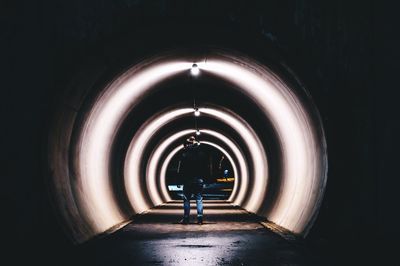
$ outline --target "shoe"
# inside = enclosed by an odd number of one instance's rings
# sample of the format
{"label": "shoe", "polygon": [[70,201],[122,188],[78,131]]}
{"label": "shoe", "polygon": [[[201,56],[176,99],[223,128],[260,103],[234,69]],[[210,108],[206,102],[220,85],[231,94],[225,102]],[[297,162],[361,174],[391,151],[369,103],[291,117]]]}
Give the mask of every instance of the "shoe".
{"label": "shoe", "polygon": [[185,224],[189,224],[189,218],[184,218],[178,223]]}
{"label": "shoe", "polygon": [[197,223],[200,225],[204,224],[203,223],[203,218],[202,217],[198,217],[197,219]]}

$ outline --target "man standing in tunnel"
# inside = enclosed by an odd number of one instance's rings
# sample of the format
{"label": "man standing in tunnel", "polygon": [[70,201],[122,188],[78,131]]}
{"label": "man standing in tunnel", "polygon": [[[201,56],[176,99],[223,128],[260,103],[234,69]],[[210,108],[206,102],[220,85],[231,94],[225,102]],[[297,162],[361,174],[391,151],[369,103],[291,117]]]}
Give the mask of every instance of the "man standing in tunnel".
{"label": "man standing in tunnel", "polygon": [[192,136],[184,141],[184,150],[179,164],[178,171],[183,179],[183,198],[184,216],[181,222],[184,224],[188,224],[190,215],[190,199],[194,196],[196,200],[197,212],[197,220],[198,224],[203,224],[203,210],[202,193],[204,184],[204,180],[207,174],[207,159],[205,154],[202,150],[201,146],[194,136]]}

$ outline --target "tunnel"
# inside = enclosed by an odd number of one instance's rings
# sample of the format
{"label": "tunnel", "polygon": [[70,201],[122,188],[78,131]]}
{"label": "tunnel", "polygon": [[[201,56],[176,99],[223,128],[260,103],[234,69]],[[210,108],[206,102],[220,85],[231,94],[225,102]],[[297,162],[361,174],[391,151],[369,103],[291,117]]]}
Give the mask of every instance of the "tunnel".
{"label": "tunnel", "polygon": [[[243,265],[396,265],[398,241],[400,234],[398,159],[400,127],[398,121],[398,9],[381,1],[285,1],[103,0],[17,1],[5,0],[0,3],[1,31],[1,182],[0,191],[3,264],[22,265]],[[229,161],[230,176],[225,178],[213,167],[213,177],[204,193],[204,224],[195,224],[196,204],[192,200],[190,224],[179,224],[183,211],[177,174],[184,140],[194,134],[212,158],[209,166],[216,167],[222,155]]]}
{"label": "tunnel", "polygon": [[182,140],[198,132],[200,143],[217,148],[229,158],[235,173],[235,180],[231,194],[226,201],[266,220],[298,236],[306,236],[318,214],[327,181],[327,150],[323,126],[319,113],[306,89],[295,74],[283,68],[279,71],[273,67],[276,62],[261,64],[256,59],[232,50],[208,47],[200,49],[169,50],[130,62],[128,66],[119,66],[107,72],[81,78],[80,84],[63,95],[62,102],[56,109],[48,143],[48,164],[51,174],[49,187],[55,210],[68,237],[75,243],[81,244],[100,235],[109,234],[129,223],[134,217],[172,200],[166,188],[166,167],[173,156],[182,149]]}

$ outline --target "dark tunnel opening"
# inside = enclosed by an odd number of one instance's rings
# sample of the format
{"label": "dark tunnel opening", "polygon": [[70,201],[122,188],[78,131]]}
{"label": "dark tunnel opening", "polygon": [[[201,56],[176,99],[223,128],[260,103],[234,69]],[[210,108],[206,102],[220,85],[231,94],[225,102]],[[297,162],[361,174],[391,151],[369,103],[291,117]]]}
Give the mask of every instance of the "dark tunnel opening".
{"label": "dark tunnel opening", "polygon": [[[212,146],[207,144],[204,144],[203,150],[207,157],[207,170],[208,174],[204,181],[203,196],[203,200],[227,200],[231,194],[233,189],[233,184],[235,179],[235,175],[232,164],[223,152]],[[169,194],[173,200],[178,200],[182,199],[184,177],[179,175],[179,171],[183,150],[179,150],[172,158],[167,166],[166,177],[166,183]],[[197,137],[200,139],[201,136]]]}

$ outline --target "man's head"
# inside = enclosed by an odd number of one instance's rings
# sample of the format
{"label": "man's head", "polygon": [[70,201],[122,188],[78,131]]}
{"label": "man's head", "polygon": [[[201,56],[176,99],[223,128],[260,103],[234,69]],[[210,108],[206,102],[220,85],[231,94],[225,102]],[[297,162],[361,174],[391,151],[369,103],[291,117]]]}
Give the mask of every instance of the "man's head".
{"label": "man's head", "polygon": [[191,136],[184,141],[184,145],[185,147],[189,145],[191,145],[195,143],[196,143],[196,138],[193,136]]}

